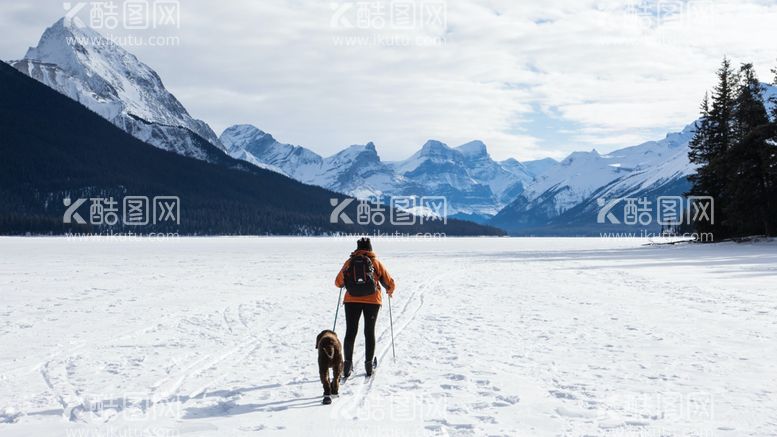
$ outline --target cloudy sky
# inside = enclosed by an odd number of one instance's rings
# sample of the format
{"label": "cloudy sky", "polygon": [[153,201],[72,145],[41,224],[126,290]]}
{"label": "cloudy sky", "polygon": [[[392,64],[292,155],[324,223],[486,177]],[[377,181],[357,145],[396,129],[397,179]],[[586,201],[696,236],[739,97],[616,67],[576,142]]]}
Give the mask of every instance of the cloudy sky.
{"label": "cloudy sky", "polygon": [[[347,145],[374,141],[383,160],[405,159],[430,137],[454,146],[477,138],[484,141],[495,158],[535,159],[547,156],[561,158],[571,151],[596,149],[603,152],[661,137],[695,120],[700,97],[714,84],[714,71],[725,54],[737,62],[754,62],[763,81],[772,81],[770,70],[777,64],[777,0],[690,1],[486,0],[404,0],[336,2],[317,0],[276,0],[215,2],[210,0],[181,0],[179,23],[146,30],[105,27],[97,31],[117,37],[137,37],[127,48],[159,73],[168,89],[180,99],[192,115],[208,122],[217,133],[235,123],[249,123],[273,134],[280,141],[303,145],[327,156]],[[0,7],[0,58],[6,60],[22,58],[27,47],[35,45],[43,30],[80,2],[5,0]],[[88,2],[78,15],[89,24],[93,5]],[[120,14],[125,2],[116,0]]]}

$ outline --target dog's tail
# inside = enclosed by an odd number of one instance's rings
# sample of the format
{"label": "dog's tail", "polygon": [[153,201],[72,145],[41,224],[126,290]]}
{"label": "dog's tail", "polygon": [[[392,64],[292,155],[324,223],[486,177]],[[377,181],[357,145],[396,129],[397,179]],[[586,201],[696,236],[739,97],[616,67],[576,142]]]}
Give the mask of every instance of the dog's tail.
{"label": "dog's tail", "polygon": [[330,347],[324,348],[324,352],[326,355],[330,360],[334,358],[334,347],[332,346],[328,346]]}

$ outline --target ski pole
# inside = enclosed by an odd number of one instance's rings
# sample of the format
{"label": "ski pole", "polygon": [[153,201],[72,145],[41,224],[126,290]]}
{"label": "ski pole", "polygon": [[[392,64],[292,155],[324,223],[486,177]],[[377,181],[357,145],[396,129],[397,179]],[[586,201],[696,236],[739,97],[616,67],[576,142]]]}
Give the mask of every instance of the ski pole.
{"label": "ski pole", "polygon": [[391,302],[392,298],[389,294],[388,304],[389,303],[390,325],[391,334],[392,352],[394,362],[396,362],[396,357],[394,343],[393,319],[393,318],[391,310]]}
{"label": "ski pole", "polygon": [[336,326],[339,310],[340,302],[341,300],[343,287],[341,287],[340,290],[338,298],[337,306],[336,307],[336,312],[333,327],[332,331],[336,331]]}

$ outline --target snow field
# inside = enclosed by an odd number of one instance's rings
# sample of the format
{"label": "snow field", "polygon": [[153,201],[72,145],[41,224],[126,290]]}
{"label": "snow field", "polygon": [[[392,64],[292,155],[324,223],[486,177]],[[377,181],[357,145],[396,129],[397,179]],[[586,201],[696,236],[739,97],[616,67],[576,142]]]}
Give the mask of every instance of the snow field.
{"label": "snow field", "polygon": [[[355,349],[355,372],[331,406],[320,406],[322,389],[318,380],[314,340],[319,331],[332,327],[338,290],[333,285],[334,276],[355,244],[351,240],[319,238],[208,238],[114,241],[109,239],[1,238],[0,281],[4,304],[0,313],[0,436],[278,435],[466,435],[769,436],[777,434],[777,372],[775,368],[777,245],[773,243],[659,246],[643,247],[643,240],[486,238],[401,241],[376,239],[373,246],[399,284],[392,305],[397,360],[392,359],[387,304],[382,307],[377,327],[379,368],[375,379],[363,379],[363,342],[360,332]],[[344,337],[344,315],[341,310],[336,332]]]}

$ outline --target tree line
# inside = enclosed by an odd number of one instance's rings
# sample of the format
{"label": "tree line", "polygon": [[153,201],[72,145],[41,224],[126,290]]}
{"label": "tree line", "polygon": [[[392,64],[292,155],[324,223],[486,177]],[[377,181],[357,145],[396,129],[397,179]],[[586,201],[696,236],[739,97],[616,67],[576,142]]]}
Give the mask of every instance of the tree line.
{"label": "tree line", "polygon": [[[711,92],[706,93],[701,105],[701,117],[696,126],[696,131],[689,148],[689,160],[698,166],[697,173],[689,178],[693,186],[687,195],[698,196],[711,196],[714,200],[713,219],[693,222],[696,232],[713,233],[716,240],[755,235],[774,236],[777,232],[777,94],[767,99],[765,86],[759,81],[752,63],[745,63],[736,68],[725,57],[717,73],[717,84]],[[777,68],[775,68],[773,82],[777,86]]]}

